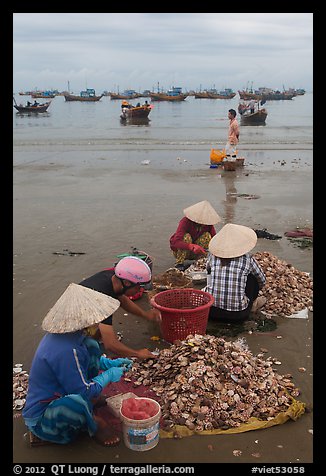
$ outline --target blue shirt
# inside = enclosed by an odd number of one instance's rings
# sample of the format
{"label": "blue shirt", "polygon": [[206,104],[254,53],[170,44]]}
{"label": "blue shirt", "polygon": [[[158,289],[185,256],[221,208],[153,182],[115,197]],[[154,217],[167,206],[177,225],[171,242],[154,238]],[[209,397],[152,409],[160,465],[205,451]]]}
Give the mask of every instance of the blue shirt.
{"label": "blue shirt", "polygon": [[84,398],[89,400],[97,396],[101,393],[102,387],[97,383],[88,378],[88,372],[91,356],[85,342],[86,336],[80,331],[70,333],[60,334],[48,333],[42,338],[34,356],[30,370],[28,391],[25,406],[22,414],[24,418],[33,419],[42,415],[45,409],[52,400],[59,397],[71,394],[79,394]]}

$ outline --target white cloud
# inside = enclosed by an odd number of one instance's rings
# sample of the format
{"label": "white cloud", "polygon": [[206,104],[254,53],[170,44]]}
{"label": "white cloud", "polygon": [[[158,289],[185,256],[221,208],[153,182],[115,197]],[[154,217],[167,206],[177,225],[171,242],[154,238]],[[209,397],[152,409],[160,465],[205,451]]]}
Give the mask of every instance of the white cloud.
{"label": "white cloud", "polygon": [[29,89],[34,87],[66,89],[68,79],[76,90],[85,88],[85,76],[89,85],[99,91],[113,89],[116,84],[122,89],[131,87],[135,88],[150,89],[159,82],[167,87],[177,83],[186,89],[213,86],[239,88],[254,80],[254,87],[265,86],[279,88],[285,86],[312,88],[313,13],[14,13],[13,18],[13,40],[14,90]]}

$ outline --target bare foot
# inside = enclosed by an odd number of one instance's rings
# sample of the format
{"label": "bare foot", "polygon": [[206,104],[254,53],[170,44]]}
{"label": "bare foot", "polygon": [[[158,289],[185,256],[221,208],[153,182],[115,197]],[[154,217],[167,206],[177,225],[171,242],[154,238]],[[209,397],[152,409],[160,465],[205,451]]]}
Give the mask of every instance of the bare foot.
{"label": "bare foot", "polygon": [[96,409],[107,405],[106,399],[108,398],[103,395],[99,395],[98,397],[93,399],[92,404],[93,402],[93,409]]}
{"label": "bare foot", "polygon": [[94,439],[100,444],[108,447],[117,446],[120,442],[120,438],[113,430],[108,427],[104,419],[98,416],[94,415],[94,419],[96,422],[98,426],[98,428],[94,436]]}
{"label": "bare foot", "polygon": [[94,436],[94,439],[100,444],[104,446],[110,447],[117,446],[120,442],[120,437],[111,430],[108,428],[103,428],[105,429],[99,428],[101,429],[98,429]]}

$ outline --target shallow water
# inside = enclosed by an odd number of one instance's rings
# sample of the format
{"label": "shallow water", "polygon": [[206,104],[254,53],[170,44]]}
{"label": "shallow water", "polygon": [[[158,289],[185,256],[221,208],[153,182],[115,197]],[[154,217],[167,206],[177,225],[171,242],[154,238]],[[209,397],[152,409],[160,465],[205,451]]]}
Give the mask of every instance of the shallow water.
{"label": "shallow water", "polygon": [[[110,146],[130,145],[151,148],[169,146],[181,147],[186,146],[205,147],[225,144],[228,125],[227,113],[230,108],[237,110],[239,99],[237,94],[232,100],[197,99],[190,97],[178,103],[162,102],[153,102],[154,106],[149,116],[150,121],[144,125],[121,124],[119,117],[120,115],[121,101],[104,97],[97,103],[65,102],[63,95],[54,98],[46,114],[28,115],[17,114],[15,108],[13,116],[14,145],[59,144],[83,144],[88,143]],[[307,93],[291,100],[279,101],[267,101],[264,106],[268,113],[265,126],[242,126],[240,130],[240,147],[249,146],[269,148],[273,146],[295,144],[297,150],[311,148],[313,139],[313,93]],[[15,95],[16,101],[25,103],[30,97]]]}

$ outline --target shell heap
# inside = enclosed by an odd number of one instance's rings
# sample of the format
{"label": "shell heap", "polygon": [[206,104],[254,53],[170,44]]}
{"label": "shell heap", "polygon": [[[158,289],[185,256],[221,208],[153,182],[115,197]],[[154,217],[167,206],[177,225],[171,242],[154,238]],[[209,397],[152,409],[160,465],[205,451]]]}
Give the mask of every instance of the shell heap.
{"label": "shell heap", "polygon": [[21,364],[16,364],[13,368],[13,410],[19,411],[24,407],[26,400],[26,396],[28,387],[29,375],[26,371],[22,369],[23,365]]}
{"label": "shell heap", "polygon": [[272,368],[273,360],[264,360],[258,356],[253,356],[242,339],[232,342],[228,342],[222,338],[209,335],[190,335],[183,341],[176,342],[167,349],[162,350],[157,360],[135,362],[126,377],[134,381],[135,386],[143,385],[150,386],[159,398],[161,404],[164,429],[169,430],[176,424],[186,426],[190,429],[199,431],[237,427],[254,417],[264,420],[272,419],[279,413],[287,410],[293,401],[292,397],[298,396],[300,392],[291,381],[291,375],[278,375]]}
{"label": "shell heap", "polygon": [[192,279],[183,272],[175,268],[168,268],[164,273],[153,276],[152,283],[153,289],[147,293],[149,299],[161,291],[178,288],[184,288],[192,286]]}
{"label": "shell heap", "polygon": [[253,255],[263,270],[266,276],[266,282],[259,295],[265,296],[267,300],[262,310],[268,314],[286,317],[307,307],[312,306],[313,292],[313,281],[307,273],[299,271],[290,264],[274,256],[268,252],[258,252]]}

